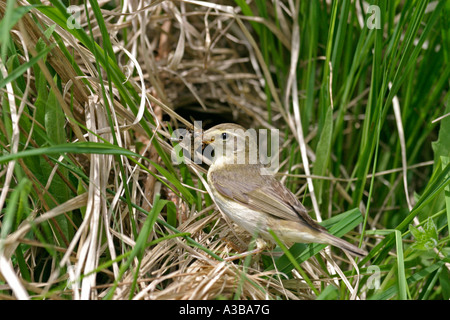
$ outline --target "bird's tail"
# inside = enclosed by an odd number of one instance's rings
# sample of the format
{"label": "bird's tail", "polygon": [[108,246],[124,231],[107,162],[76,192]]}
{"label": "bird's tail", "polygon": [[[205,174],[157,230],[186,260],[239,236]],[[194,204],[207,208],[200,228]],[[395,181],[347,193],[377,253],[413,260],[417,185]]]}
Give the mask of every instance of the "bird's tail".
{"label": "bird's tail", "polygon": [[355,256],[362,257],[366,256],[368,254],[367,251],[357,247],[354,245],[342,239],[325,232],[321,234],[325,242],[329,244],[344,250],[351,254]]}

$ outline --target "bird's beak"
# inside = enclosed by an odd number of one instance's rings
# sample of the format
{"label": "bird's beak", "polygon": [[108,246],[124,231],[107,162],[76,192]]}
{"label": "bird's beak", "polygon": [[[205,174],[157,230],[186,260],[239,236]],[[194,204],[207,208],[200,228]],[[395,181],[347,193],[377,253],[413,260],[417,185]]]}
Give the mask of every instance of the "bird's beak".
{"label": "bird's beak", "polygon": [[202,140],[202,144],[205,144],[208,145],[215,141],[214,137],[208,138],[210,139],[206,138],[203,134]]}
{"label": "bird's beak", "polygon": [[202,144],[204,144],[208,145],[212,143],[214,141],[210,140],[202,140]]}

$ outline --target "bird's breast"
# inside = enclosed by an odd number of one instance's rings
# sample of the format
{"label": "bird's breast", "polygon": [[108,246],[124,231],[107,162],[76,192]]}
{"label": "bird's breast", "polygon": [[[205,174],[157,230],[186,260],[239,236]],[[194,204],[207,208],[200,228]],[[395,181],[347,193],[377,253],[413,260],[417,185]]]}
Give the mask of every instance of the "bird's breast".
{"label": "bird's breast", "polygon": [[[212,190],[213,197],[216,204],[223,213],[228,216],[231,220],[244,229],[253,235],[257,232],[263,232],[268,234],[267,229],[267,220],[264,214],[251,209],[246,206],[239,203],[231,199],[227,198],[223,196],[215,190]],[[260,236],[264,236],[261,233]]]}

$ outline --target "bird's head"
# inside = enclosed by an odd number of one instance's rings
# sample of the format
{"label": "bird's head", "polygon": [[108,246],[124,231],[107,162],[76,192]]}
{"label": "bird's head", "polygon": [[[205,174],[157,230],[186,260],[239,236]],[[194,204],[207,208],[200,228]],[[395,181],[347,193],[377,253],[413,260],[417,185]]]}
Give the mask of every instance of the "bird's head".
{"label": "bird's head", "polygon": [[231,164],[256,164],[258,160],[258,152],[256,131],[252,129],[251,130],[247,130],[238,125],[230,123],[225,123],[214,126],[203,133],[202,142],[206,146],[204,150],[204,155],[210,155],[214,164],[215,162],[220,161]]}

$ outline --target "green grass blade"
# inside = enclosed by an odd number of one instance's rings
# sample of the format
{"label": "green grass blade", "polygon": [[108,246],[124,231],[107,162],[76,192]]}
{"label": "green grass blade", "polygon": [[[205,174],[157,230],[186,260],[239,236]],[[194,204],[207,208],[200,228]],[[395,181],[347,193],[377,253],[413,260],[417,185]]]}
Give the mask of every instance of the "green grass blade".
{"label": "green grass blade", "polygon": [[318,296],[319,294],[318,290],[316,288],[306,273],[288,249],[280,240],[272,230],[269,230],[269,232],[280,247],[289,261],[295,268],[300,274],[314,293]]}
{"label": "green grass blade", "polygon": [[27,62],[21,65],[10,73],[8,75],[6,78],[0,78],[0,89],[5,87],[8,83],[12,82],[15,80],[24,73],[30,68],[34,66],[37,62],[48,54],[55,46],[55,44],[52,44],[52,45],[39,52],[38,55],[32,58]]}
{"label": "green grass blade", "polygon": [[407,298],[407,294],[408,290],[407,285],[405,273],[405,265],[404,260],[403,249],[402,236],[400,231],[396,230],[395,231],[396,248],[397,256],[398,279],[398,282],[399,299],[404,300],[408,299]]}
{"label": "green grass blade", "polygon": [[[134,258],[138,256],[142,259],[143,250],[146,248],[147,242],[150,232],[151,232],[159,214],[164,207],[168,201],[159,200],[159,194],[155,199],[152,210],[150,212],[147,217],[136,241],[136,243],[128,257],[127,261],[121,266],[120,271],[118,278],[116,278],[112,287],[108,292],[109,293],[105,296],[105,300],[110,300],[118,284],[125,272],[125,271],[129,269]],[[139,272],[138,268],[135,272]]]}

